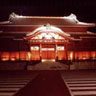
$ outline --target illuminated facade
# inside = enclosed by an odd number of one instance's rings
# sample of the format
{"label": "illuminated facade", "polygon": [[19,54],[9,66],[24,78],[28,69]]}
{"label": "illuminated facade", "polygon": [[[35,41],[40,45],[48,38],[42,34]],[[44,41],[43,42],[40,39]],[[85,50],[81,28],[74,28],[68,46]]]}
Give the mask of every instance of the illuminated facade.
{"label": "illuminated facade", "polygon": [[4,22],[0,22],[0,60],[3,61],[14,61],[18,60],[22,61],[41,60],[43,61],[44,60],[48,59],[56,61],[61,60],[81,60],[96,59],[96,45],[95,41],[96,39],[96,35],[95,33],[90,31],[91,28],[95,27],[95,24],[93,23],[87,23],[79,22],[74,14],[69,15],[71,16],[61,17],[53,17],[27,16],[20,16],[14,13],[13,13],[9,16],[9,20]]}

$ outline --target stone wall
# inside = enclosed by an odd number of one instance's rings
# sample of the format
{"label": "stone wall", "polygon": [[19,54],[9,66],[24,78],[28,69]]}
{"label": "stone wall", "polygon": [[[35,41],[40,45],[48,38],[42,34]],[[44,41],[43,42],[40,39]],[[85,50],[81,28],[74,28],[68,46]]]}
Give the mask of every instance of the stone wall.
{"label": "stone wall", "polygon": [[71,70],[76,70],[89,69],[96,69],[96,61],[87,61],[81,62],[83,61],[79,62],[72,62],[72,63],[70,67]]}
{"label": "stone wall", "polygon": [[8,61],[6,62],[0,62],[0,70],[25,70],[26,66],[26,62],[16,62]]}

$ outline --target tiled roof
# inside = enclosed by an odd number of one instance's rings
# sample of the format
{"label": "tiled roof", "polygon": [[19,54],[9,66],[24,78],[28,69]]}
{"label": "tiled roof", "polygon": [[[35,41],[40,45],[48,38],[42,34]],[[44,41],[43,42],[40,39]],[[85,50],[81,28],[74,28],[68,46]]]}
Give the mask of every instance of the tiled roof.
{"label": "tiled roof", "polygon": [[74,27],[93,27],[96,25],[93,23],[89,23],[79,22],[81,21],[77,20],[77,18],[74,14],[68,15],[70,16],[59,17],[55,17],[41,16],[24,16],[18,15],[14,13],[10,14],[9,18],[9,22],[1,22],[0,25],[3,25],[1,24],[6,25],[4,24],[17,26],[19,25],[22,26],[35,25],[33,26],[37,25],[36,26],[40,25],[44,25],[48,24],[53,25],[65,27],[71,27],[69,26]]}

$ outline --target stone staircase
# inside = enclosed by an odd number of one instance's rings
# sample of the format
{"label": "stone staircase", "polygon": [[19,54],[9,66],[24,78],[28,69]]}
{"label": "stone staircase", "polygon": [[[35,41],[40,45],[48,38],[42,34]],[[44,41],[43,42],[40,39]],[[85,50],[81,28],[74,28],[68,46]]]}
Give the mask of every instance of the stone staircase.
{"label": "stone staircase", "polygon": [[27,70],[68,70],[68,65],[63,64],[59,62],[51,61],[44,61],[46,62],[41,62],[35,65],[28,65]]}

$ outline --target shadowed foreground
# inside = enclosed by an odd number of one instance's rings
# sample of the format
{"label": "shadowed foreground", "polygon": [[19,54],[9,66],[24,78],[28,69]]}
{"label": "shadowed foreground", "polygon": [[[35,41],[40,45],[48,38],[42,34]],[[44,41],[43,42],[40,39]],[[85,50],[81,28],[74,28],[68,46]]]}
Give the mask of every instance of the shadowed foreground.
{"label": "shadowed foreground", "polygon": [[23,88],[16,94],[13,96],[70,96],[70,94],[64,82],[59,73],[60,72],[54,71],[41,71],[43,72],[39,72],[41,73],[26,86]]}

